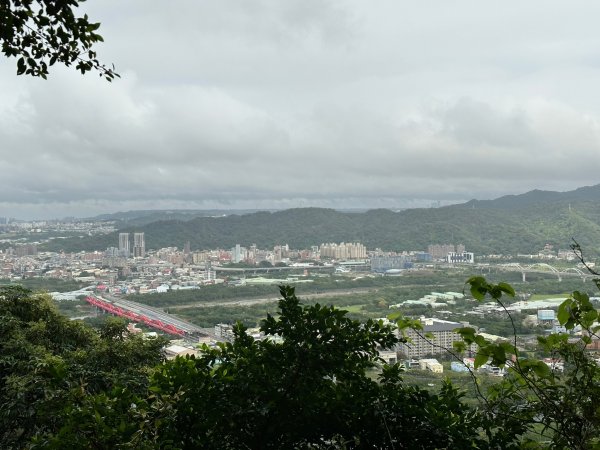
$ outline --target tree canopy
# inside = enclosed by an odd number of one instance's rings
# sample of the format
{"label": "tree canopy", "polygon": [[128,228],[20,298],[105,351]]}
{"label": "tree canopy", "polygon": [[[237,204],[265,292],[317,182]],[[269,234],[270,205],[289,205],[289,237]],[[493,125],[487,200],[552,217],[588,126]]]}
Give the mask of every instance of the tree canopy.
{"label": "tree canopy", "polygon": [[[469,326],[458,330],[466,344],[477,343],[476,367],[488,363],[509,366],[508,376],[481,394],[478,406],[466,402],[462,393],[447,380],[434,392],[404,382],[402,364],[386,364],[378,357],[381,349],[392,348],[403,339],[394,324],[381,320],[356,321],[332,306],[301,304],[292,287],[282,287],[278,316],[268,315],[259,328],[266,338],[256,341],[240,323],[234,329],[234,340],[212,347],[204,346],[199,356],[163,361],[162,342],[128,334],[123,322],[113,318],[98,330],[61,317],[46,294],[37,294],[19,287],[2,287],[0,295],[0,448],[197,449],[270,449],[289,448],[336,449],[499,449],[522,448],[593,449],[599,447],[600,419],[597,408],[600,397],[600,370],[586,347],[599,330],[597,313],[586,294],[574,293],[559,309],[558,320],[569,329],[580,326],[585,332],[576,340],[560,334],[539,338],[540,350],[565,361],[565,372],[558,372],[540,360],[525,357],[513,342],[489,342]],[[475,299],[491,298],[503,305],[503,296],[515,294],[506,283],[490,284],[480,276],[467,281]],[[419,328],[417,322],[398,317],[398,326]],[[452,351],[461,352],[460,344]]]}
{"label": "tree canopy", "polygon": [[[20,287],[0,287],[0,396],[0,448],[23,448],[46,435],[52,435],[67,426],[70,415],[81,413],[112,392],[145,393],[148,385],[149,370],[163,360],[163,339],[149,340],[126,334],[125,322],[115,319],[110,320],[98,331],[78,321],[71,321],[59,314],[47,294],[37,294]],[[100,433],[101,429],[96,427],[93,432]],[[109,407],[103,400],[103,407]]]}
{"label": "tree canopy", "polygon": [[68,66],[74,65],[82,74],[93,70],[110,82],[118,76],[113,67],[107,67],[98,60],[94,46],[104,39],[97,32],[101,24],[92,22],[86,14],[78,17],[76,10],[84,0],[0,0],[0,39],[3,55],[17,58],[17,75],[25,74],[38,77],[47,78],[51,66],[58,62]]}

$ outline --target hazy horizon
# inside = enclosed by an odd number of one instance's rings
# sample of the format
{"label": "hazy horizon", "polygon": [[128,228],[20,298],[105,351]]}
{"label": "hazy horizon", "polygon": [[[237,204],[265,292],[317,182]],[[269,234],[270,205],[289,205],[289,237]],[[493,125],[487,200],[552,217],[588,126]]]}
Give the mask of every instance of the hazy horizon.
{"label": "hazy horizon", "polygon": [[[53,220],[73,217],[78,219],[91,218],[104,215],[110,215],[134,212],[148,212],[152,211],[161,212],[177,211],[181,212],[190,211],[200,211],[229,213],[244,212],[275,211],[298,208],[326,208],[340,211],[359,212],[377,209],[386,209],[397,211],[415,208],[434,208],[462,204],[471,201],[494,200],[506,196],[526,194],[533,191],[560,192],[569,192],[573,191],[553,191],[535,189],[531,191],[507,194],[491,198],[474,198],[466,200],[456,201],[425,200],[403,203],[407,206],[398,206],[396,202],[394,206],[385,205],[386,201],[393,203],[393,199],[378,199],[377,205],[355,206],[345,206],[328,202],[324,204],[304,204],[279,207],[275,206],[266,206],[258,207],[250,205],[236,205],[208,207],[201,204],[197,207],[191,207],[189,202],[176,207],[166,202],[164,207],[158,207],[155,203],[145,208],[134,208],[114,210],[108,210],[87,214],[70,214],[47,216],[38,216],[34,215],[17,217],[8,215],[0,216],[23,221],[38,220]],[[579,186],[577,189],[594,186]]]}
{"label": "hazy horizon", "polygon": [[81,3],[81,12],[102,23],[100,31],[106,42],[96,47],[101,61],[114,64],[121,77],[110,84],[93,74],[83,76],[71,68],[52,66],[49,81],[16,75],[16,60],[3,58],[0,67],[0,155],[3,171],[0,186],[0,216],[27,218],[85,217],[118,211],[148,209],[284,209],[292,207],[381,208],[399,209],[495,198],[537,189],[563,191],[597,183],[600,164],[600,106],[593,95],[600,72],[597,49],[600,35],[596,22],[600,4],[531,1],[488,4],[460,1],[448,3],[385,1],[373,5],[353,0],[259,0],[249,5],[241,0],[212,3],[183,0],[173,9],[156,2],[107,0]]}
{"label": "hazy horizon", "polygon": [[[295,206],[273,207],[266,206],[262,207],[242,207],[220,205],[216,207],[208,207],[204,206],[192,207],[187,203],[178,207],[169,207],[167,202],[164,207],[151,207],[147,207],[112,210],[96,210],[99,212],[63,214],[62,215],[57,212],[49,216],[37,216],[34,208],[29,215],[13,216],[6,214],[0,216],[23,221],[48,220],[54,220],[74,217],[78,219],[136,211],[221,211],[225,212],[246,211],[258,212],[259,211],[278,211],[296,208],[327,208],[342,211],[365,211],[373,209],[380,209],[401,210],[413,208],[425,208],[446,206],[463,203],[469,200],[462,201],[442,203],[436,200],[432,200],[428,202],[425,200],[421,202],[407,203],[407,206],[387,206],[383,205],[373,206],[336,206],[328,202],[327,204],[304,204]],[[67,213],[71,209],[66,209]]]}

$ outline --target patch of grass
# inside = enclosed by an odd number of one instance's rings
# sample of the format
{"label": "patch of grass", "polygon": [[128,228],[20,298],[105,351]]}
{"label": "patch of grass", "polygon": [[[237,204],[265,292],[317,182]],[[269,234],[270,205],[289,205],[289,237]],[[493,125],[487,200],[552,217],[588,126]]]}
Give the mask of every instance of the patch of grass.
{"label": "patch of grass", "polygon": [[366,305],[364,304],[359,304],[355,305],[342,305],[336,306],[340,309],[346,310],[346,311],[354,313],[358,313],[362,311],[362,307]]}

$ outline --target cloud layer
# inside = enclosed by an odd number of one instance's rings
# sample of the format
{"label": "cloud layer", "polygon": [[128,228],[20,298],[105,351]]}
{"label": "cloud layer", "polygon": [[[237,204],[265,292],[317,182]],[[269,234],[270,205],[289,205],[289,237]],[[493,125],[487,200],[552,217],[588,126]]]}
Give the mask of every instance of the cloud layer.
{"label": "cloud layer", "polygon": [[297,206],[362,207],[406,207],[492,197],[536,188],[564,190],[598,182],[600,165],[600,104],[595,100],[600,67],[600,33],[594,21],[600,6],[542,1],[488,5],[471,2],[378,2],[377,7],[360,1],[268,1],[178,2],[176,9],[157,2],[107,0],[88,5],[90,16],[101,22],[106,43],[97,50],[104,61],[115,63],[123,78],[111,84],[89,74],[83,77],[69,69],[57,68],[47,82],[15,76],[14,60],[4,60],[0,66],[0,188],[0,216],[39,217],[92,214],[136,208],[277,208]]}

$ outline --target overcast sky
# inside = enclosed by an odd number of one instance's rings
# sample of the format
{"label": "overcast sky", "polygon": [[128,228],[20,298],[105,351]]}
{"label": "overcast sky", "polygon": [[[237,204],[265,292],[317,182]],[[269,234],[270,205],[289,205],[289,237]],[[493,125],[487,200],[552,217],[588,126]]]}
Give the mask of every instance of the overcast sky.
{"label": "overcast sky", "polygon": [[93,20],[100,21],[105,43],[97,47],[99,58],[115,65],[122,78],[110,84],[92,73],[82,76],[72,69],[55,68],[48,81],[16,76],[16,60],[0,58],[0,216],[43,218],[92,215],[120,210],[166,208],[281,208],[305,206],[352,208],[430,206],[525,192],[532,189],[567,190],[600,182],[600,3],[587,1],[415,1],[240,0],[159,2],[155,0],[88,0],[85,8]]}

